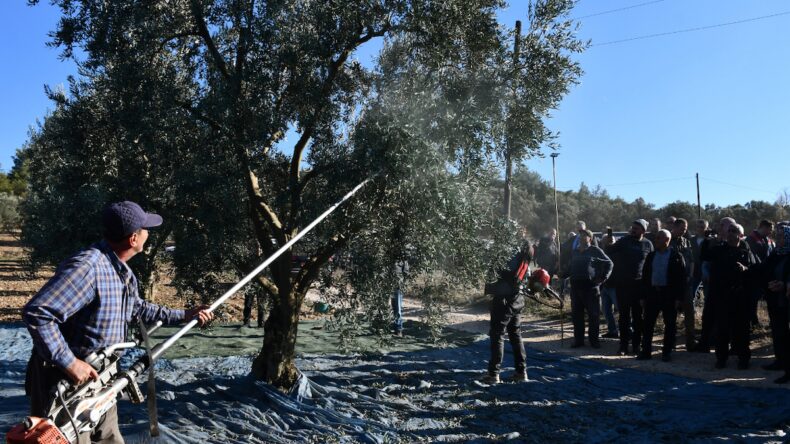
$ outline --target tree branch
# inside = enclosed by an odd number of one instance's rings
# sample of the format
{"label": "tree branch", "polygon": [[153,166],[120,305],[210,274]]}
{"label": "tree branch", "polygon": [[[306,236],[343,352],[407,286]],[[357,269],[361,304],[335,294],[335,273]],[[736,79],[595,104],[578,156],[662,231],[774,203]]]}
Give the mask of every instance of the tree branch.
{"label": "tree branch", "polygon": [[231,76],[227,68],[226,62],[218,50],[209,32],[203,16],[203,12],[198,0],[190,0],[191,11],[195,20],[195,24],[199,35],[205,43],[217,67],[225,78],[229,80]]}
{"label": "tree branch", "polygon": [[[264,276],[258,274],[255,278],[255,282],[262,286],[270,295],[274,296],[278,296],[278,289],[276,285],[270,280]],[[237,262],[239,261],[234,261],[234,264],[238,272],[243,275],[248,275],[255,267],[248,264]]]}
{"label": "tree branch", "polygon": [[257,283],[263,287],[271,296],[275,297],[279,294],[277,286],[270,280],[260,275],[256,277]]}
{"label": "tree branch", "polygon": [[178,104],[180,107],[188,112],[195,118],[205,123],[209,126],[216,131],[221,133],[226,132],[224,127],[218,122],[203,114],[199,111],[187,103],[182,102]]}
{"label": "tree branch", "polygon": [[347,243],[348,237],[342,234],[338,234],[330,239],[330,241],[319,249],[314,255],[309,258],[299,271],[294,280],[298,294],[308,291],[310,285],[317,277],[321,269],[335,253]]}
{"label": "tree branch", "polygon": [[294,152],[291,161],[289,176],[289,186],[291,190],[291,205],[287,229],[293,236],[295,228],[295,223],[301,204],[301,193],[302,187],[299,186],[300,176],[300,166],[303,154],[308,142],[312,137],[325,109],[335,81],[342,68],[352,51],[362,44],[376,37],[384,36],[391,26],[389,23],[378,30],[368,29],[367,34],[362,34],[363,30],[361,26],[358,32],[361,36],[344,48],[335,60],[330,63],[329,72],[322,86],[318,104],[316,109],[304,129],[294,148]]}
{"label": "tree branch", "polygon": [[328,169],[326,168],[314,167],[314,168],[305,173],[305,174],[301,181],[297,184],[298,190],[300,194],[306,186],[308,182],[314,179]]}
{"label": "tree branch", "polygon": [[[246,182],[253,213],[264,220],[270,228],[272,234],[281,246],[286,242],[282,224],[274,211],[266,202],[260,190],[258,178],[245,162],[247,170],[247,180]],[[262,228],[258,227],[257,232],[259,240],[262,244],[271,240],[267,234]],[[252,218],[255,222],[256,217]]]}

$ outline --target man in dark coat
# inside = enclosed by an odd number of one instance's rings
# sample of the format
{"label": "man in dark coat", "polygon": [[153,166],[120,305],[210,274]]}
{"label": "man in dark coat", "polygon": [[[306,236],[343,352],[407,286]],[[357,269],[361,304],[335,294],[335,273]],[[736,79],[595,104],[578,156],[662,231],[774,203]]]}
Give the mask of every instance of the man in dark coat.
{"label": "man in dark coat", "polygon": [[[773,222],[768,220],[761,220],[757,229],[753,230],[745,239],[758,262],[764,262],[775,247],[775,243],[770,237],[774,227]],[[759,300],[763,297],[763,289],[754,286],[751,296],[750,307],[751,324],[754,328],[759,326],[759,320],[757,316],[757,312]]]}
{"label": "man in dark coat", "polygon": [[686,237],[688,226],[687,220],[683,218],[676,218],[671,230],[672,237],[670,241],[670,248],[674,249],[683,257],[686,271],[683,302],[681,310],[684,318],[686,351],[695,349],[695,317],[694,296],[691,292],[690,287],[693,281],[694,267],[694,253],[691,240]]}
{"label": "man in dark coat", "polygon": [[748,271],[754,276],[755,286],[763,291],[767,304],[775,359],[773,363],[763,366],[767,370],[784,370],[785,374],[774,382],[779,383],[787,383],[790,379],[790,330],[788,324],[788,306],[790,306],[790,226],[782,225],[777,225],[776,245],[770,255],[761,263],[753,267]]}
{"label": "man in dark coat", "polygon": [[600,348],[599,337],[600,309],[600,294],[599,287],[609,276],[613,267],[612,262],[600,248],[590,244],[594,235],[587,229],[579,231],[579,244],[577,250],[572,253],[569,276],[571,285],[571,297],[572,317],[574,328],[574,341],[571,348],[581,347],[584,343],[584,313],[588,315],[588,329],[590,346],[594,348]]}
{"label": "man in dark coat", "polygon": [[[717,250],[718,247],[726,246],[729,229],[738,224],[732,217],[725,217],[720,220],[716,229],[716,234],[709,237],[703,242],[700,248],[701,274],[703,284],[705,289],[704,294],[704,303],[703,307],[700,338],[696,347],[694,350],[698,352],[709,353],[711,346],[715,344],[716,335],[715,331],[717,327],[716,320],[717,304],[723,299],[714,295],[715,291],[719,288],[711,279],[712,252]],[[749,246],[745,241],[741,239],[738,244],[738,248],[742,249],[749,250]]]}
{"label": "man in dark coat", "polygon": [[671,233],[664,228],[656,233],[654,246],[655,250],[648,254],[645,261],[642,276],[645,313],[644,332],[641,351],[637,358],[642,360],[651,359],[653,331],[660,311],[664,321],[664,337],[662,353],[662,360],[668,362],[676,340],[676,327],[677,311],[682,308],[687,288],[686,284],[687,278],[685,259],[676,248],[670,248]]}
{"label": "man in dark coat", "polygon": [[746,270],[757,262],[748,247],[742,240],[744,233],[742,226],[732,223],[724,234],[726,242],[713,247],[709,253],[711,298],[714,303],[716,368],[724,368],[730,352],[730,345],[738,357],[738,369],[748,369],[750,357],[749,343],[750,327],[750,296]]}
{"label": "man in dark coat", "polygon": [[643,312],[640,302],[640,293],[642,289],[642,275],[643,267],[646,257],[653,249],[652,243],[643,237],[649,223],[642,219],[638,219],[633,222],[628,235],[621,238],[613,244],[611,238],[606,238],[608,245],[603,249],[614,263],[613,277],[616,287],[616,293],[619,309],[619,322],[620,344],[619,354],[624,355],[628,354],[628,343],[632,342],[633,354],[638,356],[641,340]]}

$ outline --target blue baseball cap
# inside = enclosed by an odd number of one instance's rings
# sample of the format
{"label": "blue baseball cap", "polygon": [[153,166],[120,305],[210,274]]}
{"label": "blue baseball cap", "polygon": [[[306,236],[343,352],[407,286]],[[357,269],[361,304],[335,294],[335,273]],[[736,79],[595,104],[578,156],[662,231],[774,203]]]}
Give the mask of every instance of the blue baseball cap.
{"label": "blue baseball cap", "polygon": [[161,225],[163,221],[162,217],[157,214],[145,212],[138,204],[130,201],[123,201],[110,204],[102,211],[102,221],[105,237],[111,240],[120,240],[129,236],[138,230],[144,228],[152,228]]}

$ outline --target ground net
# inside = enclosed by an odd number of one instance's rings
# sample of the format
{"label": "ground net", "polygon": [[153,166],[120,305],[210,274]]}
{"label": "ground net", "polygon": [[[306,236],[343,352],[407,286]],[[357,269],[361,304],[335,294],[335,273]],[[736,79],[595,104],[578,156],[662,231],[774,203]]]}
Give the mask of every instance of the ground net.
{"label": "ground net", "polygon": [[[295,391],[286,395],[248,377],[252,356],[214,356],[164,359],[157,363],[159,416],[163,435],[158,442],[194,443],[391,442],[540,442],[550,440],[569,442],[645,442],[666,441],[701,442],[724,438],[755,442],[784,441],[790,415],[789,391],[712,384],[671,375],[616,368],[586,360],[528,349],[530,383],[480,387],[472,381],[481,376],[489,355],[487,339],[450,347],[435,348],[424,342],[417,348],[381,354],[302,354],[297,363],[306,376]],[[0,422],[5,430],[26,413],[22,383],[31,341],[19,325],[0,327]],[[148,442],[145,407],[120,402],[121,428],[129,443]],[[505,364],[513,362],[509,353]]]}

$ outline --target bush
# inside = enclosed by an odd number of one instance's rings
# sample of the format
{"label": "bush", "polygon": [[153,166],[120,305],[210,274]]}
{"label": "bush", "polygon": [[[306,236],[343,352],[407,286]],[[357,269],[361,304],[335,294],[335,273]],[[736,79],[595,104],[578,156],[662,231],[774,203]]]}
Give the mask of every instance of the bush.
{"label": "bush", "polygon": [[19,205],[21,201],[21,198],[7,193],[0,193],[0,229],[9,231],[19,229],[21,225],[21,219],[19,213]]}

